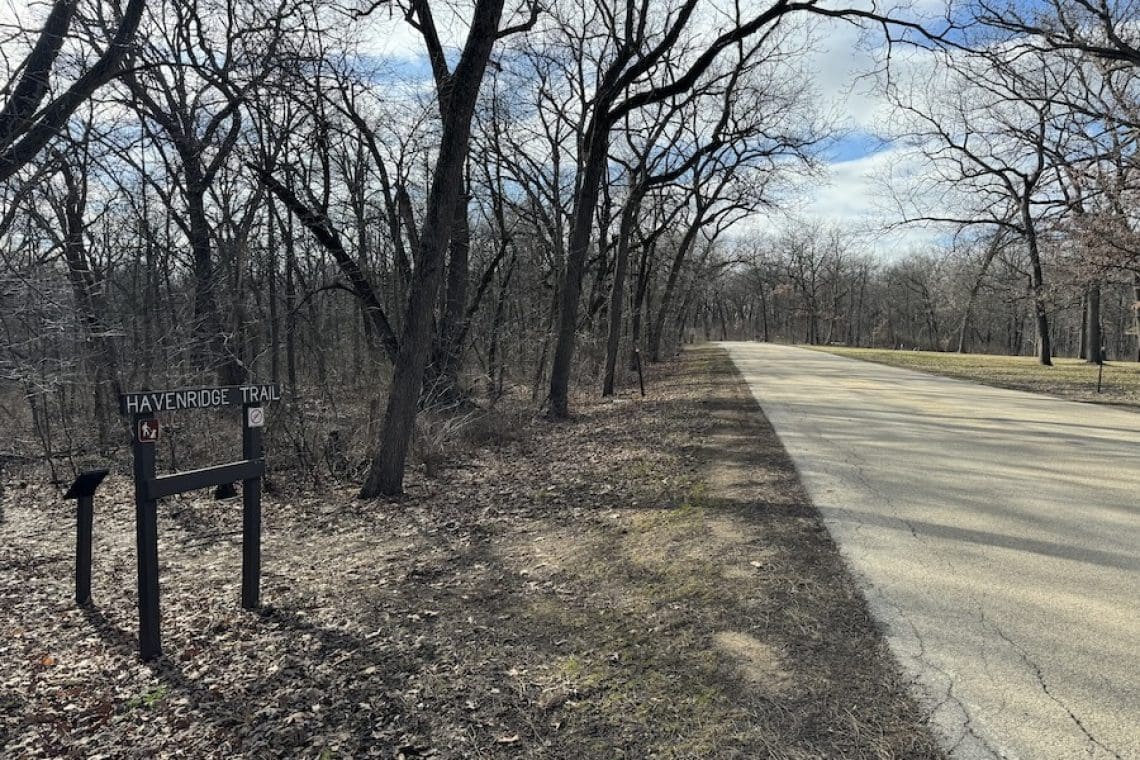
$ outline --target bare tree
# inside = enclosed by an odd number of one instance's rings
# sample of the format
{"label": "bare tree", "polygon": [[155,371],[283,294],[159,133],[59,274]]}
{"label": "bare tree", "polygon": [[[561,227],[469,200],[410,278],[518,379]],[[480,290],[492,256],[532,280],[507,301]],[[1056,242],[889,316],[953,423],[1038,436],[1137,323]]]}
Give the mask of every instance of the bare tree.
{"label": "bare tree", "polygon": [[[78,107],[97,90],[121,74],[146,4],[144,0],[129,0],[117,24],[109,29],[102,29],[98,19],[78,19],[80,5],[76,0],[54,0],[49,13],[26,57],[13,71],[14,77],[3,90],[7,98],[0,112],[0,181],[6,181],[32,161],[65,124]],[[92,47],[96,56],[89,66],[58,94],[48,99],[49,92],[61,68],[60,53],[77,20],[81,25],[104,32],[105,36],[92,40]]]}
{"label": "bare tree", "polygon": [[1027,260],[1037,342],[1037,356],[1041,364],[1050,365],[1052,353],[1041,239],[1042,217],[1063,205],[1052,179],[1053,157],[1064,152],[1065,125],[1073,116],[1056,95],[1067,86],[1069,65],[1030,50],[1015,48],[996,48],[981,54],[942,57],[941,75],[908,96],[894,90],[892,95],[901,112],[912,120],[907,137],[922,150],[937,172],[937,181],[950,187],[960,203],[965,196],[973,207],[968,213],[941,212],[912,214],[910,221],[939,222],[964,227],[981,225],[1008,229],[1022,241]]}
{"label": "bare tree", "polygon": [[[501,37],[519,31],[518,27],[500,28],[504,0],[476,0],[464,48],[454,71],[441,75],[437,82],[442,114],[442,131],[419,242],[419,254],[413,274],[400,344],[378,449],[361,492],[363,498],[402,493],[406,460],[431,344],[432,311],[443,275],[444,261],[465,184],[463,171],[467,156],[475,107],[487,65],[496,41]],[[427,0],[416,0],[409,6],[409,19],[428,38],[429,55],[433,48],[430,38],[435,27]]]}

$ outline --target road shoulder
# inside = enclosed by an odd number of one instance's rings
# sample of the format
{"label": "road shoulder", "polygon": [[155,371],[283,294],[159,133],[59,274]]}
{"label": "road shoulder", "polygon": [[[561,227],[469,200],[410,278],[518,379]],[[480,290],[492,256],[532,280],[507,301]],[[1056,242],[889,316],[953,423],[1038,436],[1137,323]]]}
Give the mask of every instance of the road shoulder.
{"label": "road shoulder", "polygon": [[352,484],[265,499],[263,611],[245,614],[236,605],[240,544],[232,505],[187,494],[160,504],[164,658],[145,666],[135,656],[133,517],[127,478],[109,478],[97,507],[93,610],[80,611],[71,602],[71,513],[52,488],[29,480],[9,485],[0,522],[0,754],[24,757],[186,753],[199,757],[321,757],[938,758],[940,752],[786,454],[724,351],[705,346],[649,370],[647,399],[630,392],[613,402],[581,397],[568,424],[526,416],[502,417],[429,475],[414,472],[406,498],[389,503],[356,501]]}

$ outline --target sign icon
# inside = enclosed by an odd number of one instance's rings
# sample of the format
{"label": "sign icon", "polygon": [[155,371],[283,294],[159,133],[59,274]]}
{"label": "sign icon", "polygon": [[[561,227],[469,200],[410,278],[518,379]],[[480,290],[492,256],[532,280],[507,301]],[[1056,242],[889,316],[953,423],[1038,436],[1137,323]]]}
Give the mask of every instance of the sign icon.
{"label": "sign icon", "polygon": [[260,407],[250,407],[247,411],[247,421],[248,427],[255,428],[259,428],[264,426],[265,418],[264,408]]}
{"label": "sign icon", "polygon": [[142,443],[154,443],[158,441],[160,427],[158,419],[144,419],[138,421],[138,441]]}

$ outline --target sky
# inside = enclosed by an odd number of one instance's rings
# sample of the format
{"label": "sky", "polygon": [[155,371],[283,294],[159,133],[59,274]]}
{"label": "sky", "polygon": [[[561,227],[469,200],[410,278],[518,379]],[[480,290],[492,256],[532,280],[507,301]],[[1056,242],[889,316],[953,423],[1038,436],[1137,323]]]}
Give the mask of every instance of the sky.
{"label": "sky", "polygon": [[[890,260],[946,241],[947,229],[914,225],[899,226],[902,216],[891,194],[915,195],[921,192],[916,181],[924,176],[926,167],[910,148],[886,140],[896,116],[872,73],[880,69],[884,48],[869,47],[858,29],[840,22],[826,22],[819,47],[809,54],[822,107],[834,113],[845,134],[823,154],[824,181],[814,179],[801,183],[796,213],[800,217],[817,220],[859,234],[869,252]],[[910,68],[926,65],[926,53],[894,51],[891,66]]]}
{"label": "sky", "polygon": [[[890,259],[914,250],[922,250],[946,238],[946,230],[913,227],[885,230],[899,219],[897,209],[893,209],[884,181],[890,174],[911,175],[922,172],[908,152],[877,137],[892,118],[890,108],[868,75],[878,67],[880,52],[866,45],[858,28],[838,21],[820,21],[813,48],[804,53],[809,62],[805,68],[814,73],[819,106],[834,119],[844,133],[821,154],[821,175],[797,181],[795,196],[786,200],[784,207],[798,222],[817,221],[857,233],[869,251]],[[430,76],[419,35],[399,15],[381,8],[359,30],[365,54],[371,59],[384,62],[403,77],[426,79]],[[441,3],[436,21],[446,44],[457,47],[465,31],[463,20],[447,16],[449,4]],[[742,225],[739,235],[765,235],[790,222],[785,216],[753,219]],[[21,0],[0,0],[0,20],[7,21],[27,8]],[[910,189],[895,179],[895,190],[906,194]],[[918,0],[918,4],[939,3],[943,0]]]}
{"label": "sky", "polygon": [[[820,22],[813,48],[804,53],[809,61],[807,68],[815,73],[815,84],[821,109],[832,116],[844,134],[822,152],[820,175],[797,181],[795,196],[783,205],[797,225],[806,220],[832,225],[857,234],[865,249],[887,260],[945,242],[948,230],[916,226],[896,227],[900,217],[885,183],[892,174],[909,176],[921,171],[910,151],[879,138],[891,117],[891,107],[877,91],[872,74],[879,66],[882,51],[868,45],[858,27],[831,20]],[[406,72],[427,71],[422,59],[422,44],[415,31],[397,17],[389,19],[384,13],[364,33],[368,54]],[[786,214],[754,219],[742,224],[738,236],[773,234],[790,221]],[[463,25],[442,18],[439,25],[457,41]],[[922,65],[907,56],[898,52],[891,59],[905,66]],[[899,193],[913,190],[896,175],[893,186]]]}

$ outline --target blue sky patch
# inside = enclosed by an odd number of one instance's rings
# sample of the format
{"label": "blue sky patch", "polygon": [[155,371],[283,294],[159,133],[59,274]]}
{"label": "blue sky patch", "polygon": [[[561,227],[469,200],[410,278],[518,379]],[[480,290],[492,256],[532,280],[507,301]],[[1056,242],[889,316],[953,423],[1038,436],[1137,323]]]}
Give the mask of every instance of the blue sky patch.
{"label": "blue sky patch", "polygon": [[828,145],[822,152],[821,157],[829,163],[840,163],[858,160],[871,156],[884,150],[889,146],[879,137],[863,132],[856,131],[844,135]]}

